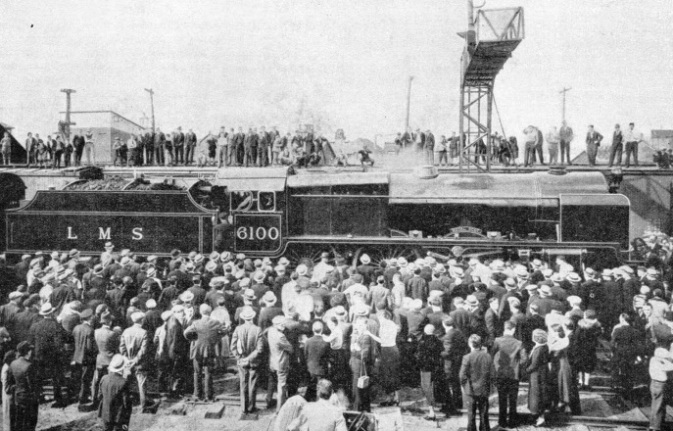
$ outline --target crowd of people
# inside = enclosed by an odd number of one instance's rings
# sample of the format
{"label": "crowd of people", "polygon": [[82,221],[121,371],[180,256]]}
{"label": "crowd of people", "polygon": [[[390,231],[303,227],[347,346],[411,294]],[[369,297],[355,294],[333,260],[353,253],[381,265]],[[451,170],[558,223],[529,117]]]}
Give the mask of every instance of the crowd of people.
{"label": "crowd of people", "polygon": [[[495,132],[491,137],[492,142],[490,155],[486,143],[482,137],[475,142],[466,142],[465,145],[469,148],[475,164],[486,163],[487,157],[492,164],[498,163],[504,166],[516,166],[531,167],[537,165],[572,165],[570,154],[571,145],[575,138],[574,130],[564,121],[561,127],[551,127],[545,135],[540,128],[531,125],[522,130],[525,140],[522,150],[523,162],[518,162],[520,151],[517,138],[513,136],[508,138]],[[398,153],[402,148],[412,148],[418,153],[423,154],[425,162],[430,165],[451,166],[456,164],[460,155],[460,137],[454,132],[448,139],[444,134],[437,140],[430,130],[423,132],[419,129],[398,134],[394,141]],[[627,131],[622,131],[619,124],[616,125],[609,150],[608,167],[622,166],[622,157],[625,153],[625,166],[630,168],[633,157],[633,166],[638,167],[638,146],[643,140],[643,134],[635,130],[635,123],[630,123]],[[604,137],[589,124],[585,138],[586,152],[589,166],[596,166],[598,150]],[[544,144],[546,140],[547,163],[545,163]],[[667,163],[662,155],[661,162],[654,161],[660,165]]]}
{"label": "crowd of people", "polygon": [[669,349],[673,336],[673,313],[669,304],[670,262],[660,254],[647,256],[647,267],[589,268],[579,272],[560,255],[554,262],[485,260],[456,256],[442,262],[430,256],[410,261],[402,257],[373,262],[365,253],[355,262],[324,252],[319,262],[259,259],[224,252],[205,255],[172,250],[170,259],[140,258],[130,250],[116,251],[110,242],[98,257],[81,257],[79,252],[26,255],[13,267],[1,264],[3,288],[10,290],[7,303],[0,307],[0,345],[4,359],[2,374],[4,419],[9,429],[34,430],[45,385],[52,383],[56,407],[74,402],[97,407],[107,430],[128,425],[132,411],[131,383],[143,409],[154,403],[147,395],[148,380],[155,381],[160,394],[206,401],[214,399],[213,374],[231,371],[226,365],[235,360],[239,377],[241,410],[245,416],[257,411],[256,392],[266,390],[266,408],[277,410],[276,429],[286,431],[287,425],[310,422],[311,409],[301,407],[308,401],[327,404],[337,409],[371,410],[373,387],[383,394],[379,405],[398,405],[402,387],[421,387],[429,407],[427,419],[435,420],[440,411],[449,416],[467,412],[469,430],[474,430],[477,416],[481,417],[481,429],[488,429],[488,396],[493,385],[497,388],[500,408],[499,425],[505,428],[520,424],[516,409],[519,382],[528,380],[528,408],[540,426],[550,412],[580,412],[579,387],[591,387],[600,337],[611,342],[613,386],[628,398],[649,360],[652,383],[652,428],[657,430],[671,390],[667,372],[673,369],[673,358]]}

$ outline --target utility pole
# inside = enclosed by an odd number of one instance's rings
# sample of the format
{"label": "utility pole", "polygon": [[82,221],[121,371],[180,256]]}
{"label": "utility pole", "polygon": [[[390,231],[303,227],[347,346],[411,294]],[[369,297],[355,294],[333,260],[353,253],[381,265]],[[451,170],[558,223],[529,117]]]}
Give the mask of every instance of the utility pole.
{"label": "utility pole", "polygon": [[410,116],[410,110],[411,92],[412,82],[414,78],[413,76],[409,76],[408,83],[407,105],[406,110],[405,132],[409,130]]}
{"label": "utility pole", "polygon": [[145,88],[145,92],[146,91],[150,94],[151,106],[151,112],[152,130],[153,135],[155,132],[155,119],[154,108],[153,97],[154,93],[153,89],[149,89]]}
{"label": "utility pole", "polygon": [[73,89],[61,89],[60,91],[66,94],[66,113],[65,122],[62,123],[62,127],[66,142],[70,142],[70,126],[77,124],[72,122],[70,118],[71,108],[71,94],[77,91]]}
{"label": "utility pole", "polygon": [[562,118],[565,123],[566,120],[566,93],[572,89],[573,88],[564,88],[558,93],[562,94]]}

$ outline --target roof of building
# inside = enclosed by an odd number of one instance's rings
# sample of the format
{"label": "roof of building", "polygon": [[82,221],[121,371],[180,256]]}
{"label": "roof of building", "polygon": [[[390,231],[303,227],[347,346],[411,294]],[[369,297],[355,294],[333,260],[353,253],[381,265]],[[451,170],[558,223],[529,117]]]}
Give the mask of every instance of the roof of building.
{"label": "roof of building", "polygon": [[[141,125],[136,122],[129,119],[128,118],[121,115],[114,111],[110,110],[91,110],[89,111],[83,110],[79,111],[70,111],[70,114],[85,114],[106,113],[110,113],[115,115],[120,118],[141,128],[141,129],[145,129],[145,127]],[[60,111],[61,114],[65,114],[67,112],[63,111]]]}
{"label": "roof of building", "polygon": [[662,129],[658,130],[651,130],[651,138],[654,139],[662,139],[673,138],[673,130],[667,129]]}

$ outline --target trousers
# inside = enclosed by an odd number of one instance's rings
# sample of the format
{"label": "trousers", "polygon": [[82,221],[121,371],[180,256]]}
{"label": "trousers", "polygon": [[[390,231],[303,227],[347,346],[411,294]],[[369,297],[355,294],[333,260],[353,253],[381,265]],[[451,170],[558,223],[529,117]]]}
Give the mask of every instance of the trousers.
{"label": "trousers", "polygon": [[257,373],[256,368],[247,367],[243,367],[239,365],[237,370],[239,370],[241,407],[244,413],[248,413],[252,410],[256,409]]}
{"label": "trousers", "polygon": [[667,382],[663,382],[652,380],[650,385],[650,389],[652,401],[651,402],[650,425],[650,429],[657,431],[661,429],[661,425],[663,424],[666,413],[666,406],[670,401],[669,394],[669,390]]}
{"label": "trousers", "polygon": [[477,413],[479,416],[479,431],[490,431],[490,427],[488,415],[488,397],[484,396],[473,396],[469,395],[465,397],[468,420],[467,431],[477,431],[476,421]]}
{"label": "trousers", "polygon": [[72,368],[71,382],[72,381],[71,387],[73,395],[78,389],[78,399],[80,404],[86,403],[91,393],[92,383],[95,371],[95,364],[75,364]]}
{"label": "trousers", "polygon": [[202,399],[205,391],[205,397],[209,400],[213,399],[213,381],[211,371],[212,365],[212,361],[206,358],[193,360],[194,374],[194,397],[198,399]]}
{"label": "trousers", "polygon": [[637,140],[632,142],[627,142],[626,145],[626,167],[630,167],[630,156],[633,155],[634,162],[634,166],[638,166],[638,144]]}
{"label": "trousers", "polygon": [[596,159],[598,148],[598,146],[594,143],[587,143],[587,145],[586,150],[589,163],[590,166],[595,166],[596,164]]}
{"label": "trousers", "polygon": [[560,150],[561,154],[560,158],[561,164],[565,163],[572,164],[571,162],[570,155],[570,143],[569,141],[561,140],[560,143]]}
{"label": "trousers", "polygon": [[623,143],[619,143],[617,144],[613,144],[610,149],[609,164],[610,167],[612,167],[616,158],[616,162],[618,166],[620,166],[622,162]]}
{"label": "trousers", "polygon": [[505,427],[506,425],[513,426],[517,423],[517,401],[519,381],[514,379],[499,378],[496,382],[499,404],[499,425]]}

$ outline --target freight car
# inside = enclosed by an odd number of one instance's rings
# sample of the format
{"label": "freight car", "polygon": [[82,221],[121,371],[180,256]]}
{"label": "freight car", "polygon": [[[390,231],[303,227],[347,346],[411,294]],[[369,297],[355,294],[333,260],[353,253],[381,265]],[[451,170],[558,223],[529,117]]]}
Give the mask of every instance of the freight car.
{"label": "freight car", "polygon": [[253,256],[313,258],[324,249],[357,259],[362,253],[368,253],[374,260],[397,256],[412,258],[431,254],[447,257],[489,256],[523,260],[537,258],[548,260],[560,255],[575,261],[597,265],[612,265],[622,258],[629,245],[629,201],[624,195],[608,194],[608,184],[600,173],[573,173],[554,175],[542,172],[515,174],[444,174],[431,178],[421,178],[413,173],[357,172],[346,170],[293,171],[282,168],[220,169],[214,178],[195,180],[183,190],[57,191],[40,191],[29,204],[6,213],[8,253],[21,253],[47,249],[66,250],[76,248],[87,254],[99,254],[105,241],[112,241],[117,248],[130,248],[142,255],[167,255],[174,247],[184,251],[228,250]]}

